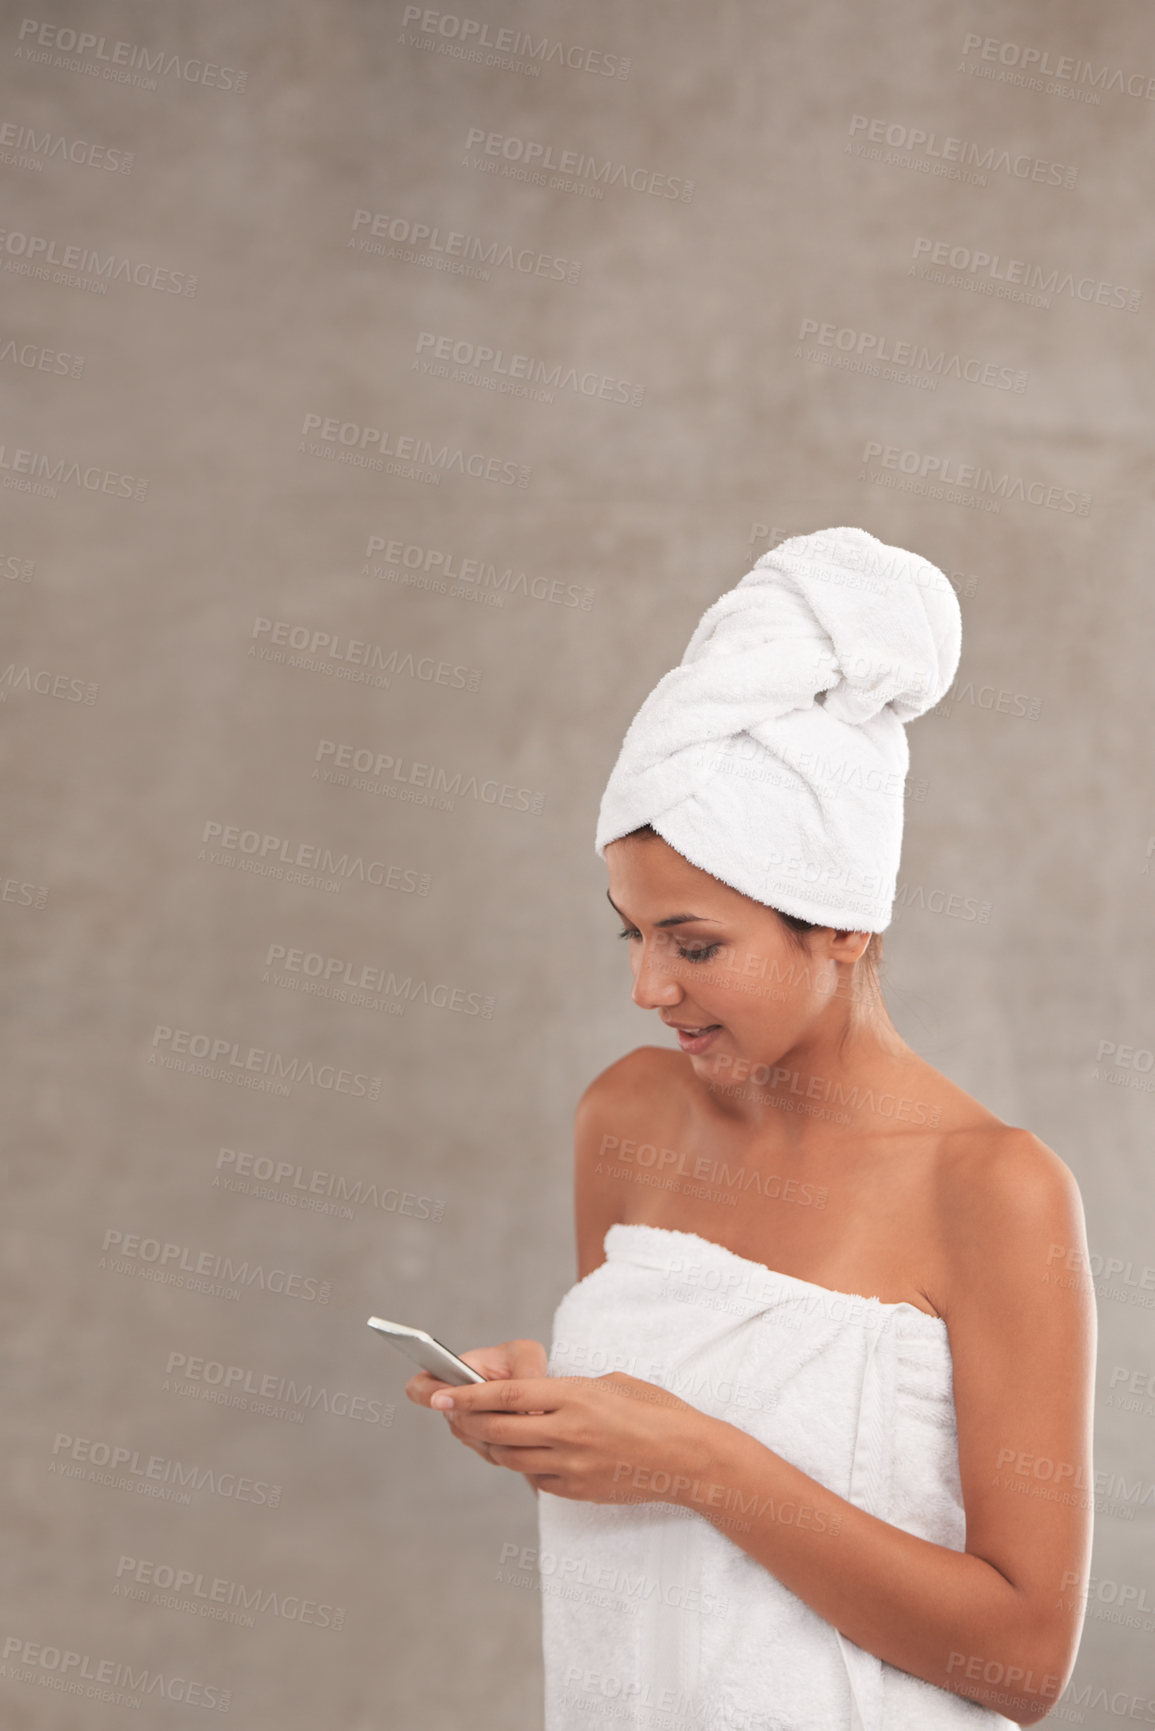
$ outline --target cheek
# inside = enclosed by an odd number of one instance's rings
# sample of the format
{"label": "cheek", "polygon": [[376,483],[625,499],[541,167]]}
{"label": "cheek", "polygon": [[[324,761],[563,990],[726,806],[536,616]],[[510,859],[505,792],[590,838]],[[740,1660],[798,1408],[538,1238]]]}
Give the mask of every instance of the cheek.
{"label": "cheek", "polygon": [[734,1022],[790,1024],[802,1008],[796,984],[792,984],[782,968],[776,967],[764,955],[752,953],[748,964],[739,957],[718,981],[713,997],[716,1002],[724,1002]]}
{"label": "cheek", "polygon": [[730,950],[724,952],[708,965],[717,995],[726,998],[733,1006],[738,1007],[758,1002],[765,992],[770,976],[763,957],[755,951]]}

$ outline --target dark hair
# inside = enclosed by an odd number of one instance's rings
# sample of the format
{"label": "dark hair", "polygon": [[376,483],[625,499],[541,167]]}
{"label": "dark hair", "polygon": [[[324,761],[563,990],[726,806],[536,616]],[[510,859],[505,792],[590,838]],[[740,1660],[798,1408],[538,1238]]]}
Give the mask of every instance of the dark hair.
{"label": "dark hair", "polygon": [[[860,959],[860,965],[863,969],[867,984],[879,991],[879,968],[882,961],[883,933],[871,933],[869,941]],[[790,941],[800,950],[806,949],[804,933],[822,929],[818,923],[808,921],[775,908],[773,910],[785,926]],[[627,837],[640,836],[659,836],[651,824],[647,823],[627,833]]]}

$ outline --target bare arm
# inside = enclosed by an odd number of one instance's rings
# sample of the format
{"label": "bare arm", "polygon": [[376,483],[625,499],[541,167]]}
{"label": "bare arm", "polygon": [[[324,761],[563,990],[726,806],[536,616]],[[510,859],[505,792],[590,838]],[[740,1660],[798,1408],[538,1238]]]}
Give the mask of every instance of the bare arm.
{"label": "bare arm", "polygon": [[1087,1266],[1082,1208],[1074,1179],[1059,1158],[1031,1135],[1009,1128],[990,1149],[950,1176],[941,1199],[950,1254],[949,1285],[941,1301],[952,1347],[960,1474],[966,1517],[966,1549],[962,1552],[926,1541],[861,1510],[733,1426],[709,1418],[682,1429],[686,1444],[676,1464],[691,1486],[673,1499],[701,1514],[855,1644],[904,1671],[1032,1725],[1053,1708],[1073,1669],[1081,1630],[1089,1567],[1093,1498],[1091,1439],[1096,1320],[1089,1280],[1066,1271]]}

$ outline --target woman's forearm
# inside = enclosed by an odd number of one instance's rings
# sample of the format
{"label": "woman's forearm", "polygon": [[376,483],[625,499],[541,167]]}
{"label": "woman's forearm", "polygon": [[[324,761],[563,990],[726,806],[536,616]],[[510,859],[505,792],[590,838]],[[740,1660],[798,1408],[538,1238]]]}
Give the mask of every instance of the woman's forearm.
{"label": "woman's forearm", "polygon": [[658,1497],[700,1514],[856,1645],[914,1676],[1030,1724],[1051,1710],[1067,1681],[1049,1661],[1047,1634],[1018,1589],[984,1559],[924,1540],[870,1514],[831,1491],[738,1428],[702,1414],[700,1424],[681,1427],[661,1470],[621,1463],[620,1501]]}

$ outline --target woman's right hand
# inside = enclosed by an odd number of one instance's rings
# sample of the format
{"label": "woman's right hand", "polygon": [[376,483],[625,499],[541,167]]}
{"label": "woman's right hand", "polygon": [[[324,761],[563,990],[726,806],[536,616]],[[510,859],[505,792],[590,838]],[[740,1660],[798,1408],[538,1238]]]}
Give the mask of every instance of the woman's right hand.
{"label": "woman's right hand", "polygon": [[[488,1348],[469,1349],[456,1355],[488,1379],[508,1380],[521,1377],[534,1378],[547,1376],[548,1352],[541,1342],[531,1339],[516,1339]],[[419,1371],[406,1382],[405,1391],[408,1398],[416,1403],[429,1407],[433,1394],[455,1386],[425,1371]],[[496,1465],[488,1445],[465,1436],[457,1425],[451,1409],[445,1415],[454,1434],[489,1463]],[[536,1496],[539,1488],[527,1479]]]}

